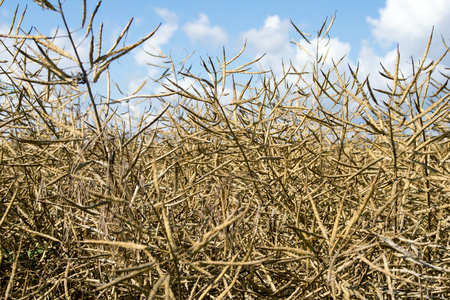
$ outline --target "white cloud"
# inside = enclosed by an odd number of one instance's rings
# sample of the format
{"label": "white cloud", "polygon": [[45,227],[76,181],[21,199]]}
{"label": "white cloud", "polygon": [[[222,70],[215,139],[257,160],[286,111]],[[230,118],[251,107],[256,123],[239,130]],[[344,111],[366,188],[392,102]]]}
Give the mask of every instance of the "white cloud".
{"label": "white cloud", "polygon": [[182,29],[193,43],[197,43],[198,42],[205,46],[209,45],[218,46],[223,46],[227,43],[228,39],[227,32],[222,28],[218,26],[211,26],[208,16],[203,13],[199,13],[199,19],[193,22],[189,22],[184,25]]}
{"label": "white cloud", "polygon": [[161,17],[167,22],[170,23],[177,23],[178,21],[178,17],[176,13],[168,10],[164,8],[155,8],[156,13]]}
{"label": "white cloud", "polygon": [[394,43],[399,43],[402,50],[409,52],[415,56],[422,53],[434,25],[435,29],[434,34],[436,38],[441,34],[447,35],[447,31],[450,24],[450,1],[446,0],[431,0],[427,1],[415,0],[387,0],[385,7],[379,10],[379,18],[375,19],[368,17],[367,21],[372,27],[372,33],[378,43],[385,47],[390,47]]}
{"label": "white cloud", "polygon": [[[324,62],[324,69],[333,67],[332,59],[337,63],[339,59],[348,54],[351,49],[350,44],[341,41],[337,38],[325,39],[320,41],[318,49],[314,43],[315,39],[311,39],[311,44],[307,43],[304,39],[295,40],[304,50],[295,44],[290,42],[293,33],[298,36],[289,20],[285,19],[280,19],[278,15],[267,17],[262,28],[258,29],[252,29],[240,34],[242,40],[247,39],[247,43],[250,51],[254,52],[256,57],[265,54],[260,63],[264,70],[272,69],[276,75],[281,74],[282,64],[282,60],[288,67],[290,62],[299,70],[302,70],[305,65],[308,65],[308,70],[310,70],[310,63],[316,59],[316,51],[318,51],[318,57],[327,54],[327,58]],[[343,64],[347,65],[348,59],[344,60]]]}
{"label": "white cloud", "polygon": [[[431,0],[427,1],[413,0],[387,0],[384,8],[380,9],[378,18],[367,18],[367,23],[371,26],[371,30],[374,41],[363,40],[361,49],[359,54],[360,70],[361,75],[371,74],[371,83],[373,87],[383,88],[388,81],[378,74],[382,69],[380,63],[392,74],[395,70],[395,65],[397,58],[397,49],[395,44],[399,45],[400,56],[399,67],[400,71],[405,77],[409,76],[413,73],[411,59],[411,55],[414,59],[415,65],[417,67],[426,47],[428,39],[434,25],[434,36],[428,57],[428,62],[436,59],[445,52],[445,48],[440,38],[440,35],[448,39],[447,29],[450,25],[450,2],[446,0]],[[443,68],[448,61],[444,60],[439,68]],[[377,47],[379,44],[381,48]]]}
{"label": "white cloud", "polygon": [[265,53],[270,54],[280,53],[281,54],[293,54],[289,46],[289,31],[292,26],[288,20],[280,20],[279,16],[275,15],[266,18],[264,25],[261,29],[252,29],[245,32],[241,33],[241,37],[248,40],[248,44],[257,55],[260,55]]}
{"label": "white cloud", "polygon": [[248,51],[255,53],[255,58],[265,54],[265,57],[260,62],[264,69],[276,69],[279,65],[281,69],[281,63],[282,59],[288,62],[288,60],[294,57],[295,53],[295,48],[289,44],[289,31],[292,25],[290,24],[289,20],[280,20],[279,16],[275,15],[267,17],[262,28],[258,29],[253,28],[240,34],[241,40],[246,41],[247,39]]}
{"label": "white cloud", "polygon": [[320,65],[323,65],[325,70],[333,67],[333,61],[336,65],[342,57],[343,59],[342,65],[350,63],[349,59],[345,57],[351,52],[351,47],[349,43],[343,42],[338,38],[331,38],[320,41],[318,48],[315,43],[308,44],[304,39],[297,41],[304,50],[299,47],[296,49],[295,64],[304,64],[310,61],[315,61],[316,59],[320,59]]}
{"label": "white cloud", "polygon": [[164,22],[153,36],[146,42],[144,44],[143,48],[135,52],[134,57],[138,65],[145,65],[148,63],[157,63],[158,59],[152,56],[148,55],[148,53],[157,54],[158,51],[155,51],[155,49],[161,51],[163,46],[169,43],[170,40],[174,34],[178,29],[178,19],[176,13],[170,11],[166,9],[155,8],[155,10],[158,15],[163,18]]}
{"label": "white cloud", "polygon": [[[167,45],[179,27],[177,14],[164,8],[156,8],[155,11],[159,16],[163,18],[164,22],[152,37],[147,41],[146,41],[142,47],[134,52],[134,59],[138,66],[146,66],[147,74],[140,76],[135,76],[131,79],[129,78],[127,82],[127,89],[131,92],[141,85],[142,82],[149,78],[156,78],[160,70],[159,68],[151,65],[151,64],[158,65],[163,65],[163,60],[168,60],[158,56],[161,54],[163,46]],[[150,89],[150,81],[143,91]],[[153,55],[149,55],[150,52]]]}
{"label": "white cloud", "polygon": [[[385,53],[384,56],[376,54],[374,49],[367,40],[362,41],[362,46],[359,55],[360,68],[359,71],[359,78],[362,82],[367,76],[369,76],[370,82],[372,88],[385,89],[385,86],[388,82],[386,78],[382,77],[379,73],[382,69],[382,65],[392,74],[394,71],[397,58],[397,50],[396,48]],[[407,64],[404,61],[399,65],[400,69],[406,71]]]}

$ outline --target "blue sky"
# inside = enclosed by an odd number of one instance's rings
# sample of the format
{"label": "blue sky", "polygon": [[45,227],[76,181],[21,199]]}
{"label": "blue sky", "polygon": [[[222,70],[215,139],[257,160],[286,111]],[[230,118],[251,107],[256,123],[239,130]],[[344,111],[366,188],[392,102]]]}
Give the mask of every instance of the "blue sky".
{"label": "blue sky", "polygon": [[[265,53],[260,66],[280,72],[281,60],[292,63],[300,68],[311,59],[289,40],[300,42],[301,38],[290,23],[290,19],[305,33],[314,34],[326,19],[336,14],[336,19],[330,34],[329,57],[339,58],[346,55],[343,66],[360,64],[360,74],[370,74],[375,86],[383,84],[383,79],[378,74],[380,63],[392,69],[396,60],[396,48],[399,43],[401,55],[400,66],[405,73],[411,73],[411,54],[417,62],[422,55],[433,26],[435,26],[433,47],[429,59],[436,59],[444,50],[441,34],[450,45],[448,30],[450,26],[450,0],[379,0],[365,1],[357,0],[337,1],[333,0],[305,1],[237,1],[231,0],[223,2],[205,1],[184,1],[104,0],[101,6],[93,28],[98,28],[99,21],[104,23],[104,48],[108,49],[130,18],[135,17],[125,43],[131,44],[143,37],[161,23],[160,29],[146,44],[111,67],[112,76],[124,91],[131,93],[143,80],[157,75],[155,68],[145,63],[158,63],[155,59],[147,55],[143,50],[156,53],[153,47],[172,57],[174,61],[180,61],[188,54],[195,52],[189,62],[196,68],[200,63],[199,57],[222,56],[222,47],[225,47],[228,57],[234,56],[247,40],[247,48],[241,60],[242,64]],[[57,13],[43,10],[30,0],[19,1],[19,13],[28,5],[27,13],[21,28],[28,29],[35,25],[43,34],[52,34],[58,26],[62,29],[61,20]],[[62,5],[72,29],[79,28],[81,17],[81,2],[72,0]],[[18,1],[5,0],[0,9],[0,31],[7,31]],[[88,0],[88,14],[93,10],[97,2]],[[86,55],[88,43],[80,45],[80,53]],[[75,33],[82,40],[85,30]],[[449,65],[448,60],[444,60],[444,66]],[[148,90],[156,88],[149,86]]]}

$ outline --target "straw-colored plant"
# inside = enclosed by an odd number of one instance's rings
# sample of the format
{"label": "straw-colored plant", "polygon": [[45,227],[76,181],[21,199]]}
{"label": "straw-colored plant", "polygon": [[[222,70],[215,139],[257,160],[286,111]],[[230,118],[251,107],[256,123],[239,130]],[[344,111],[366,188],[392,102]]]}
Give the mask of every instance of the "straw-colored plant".
{"label": "straw-colored plant", "polygon": [[[107,52],[102,49],[102,25],[96,35],[92,25],[99,5],[87,21],[87,12],[84,8],[82,24],[91,46],[87,62],[79,57],[70,26],[65,22],[63,6],[44,1],[34,1],[62,17],[72,50],[58,48],[50,36],[24,34],[13,20],[9,33],[1,35],[1,81],[0,242],[0,290],[6,299],[52,298],[72,299],[351,299],[421,298],[446,299],[450,296],[449,200],[448,91],[446,82],[438,81],[435,73],[444,56],[425,66],[431,38],[412,77],[404,78],[399,69],[399,54],[395,70],[381,69],[390,84],[387,90],[372,90],[368,78],[361,82],[357,69],[344,73],[338,61],[330,70],[324,69],[326,57],[318,55],[320,46],[327,43],[332,22],[325,22],[316,37],[310,37],[295,27],[303,39],[317,47],[310,66],[284,66],[284,75],[276,77],[271,71],[256,71],[255,61],[240,63],[242,51],[230,59],[226,54],[200,61],[207,75],[199,78],[183,66],[171,61],[155,81],[167,90],[160,95],[139,95],[139,91],[117,100],[111,96],[109,66],[117,59],[151,38],[155,31],[136,43],[116,49],[130,27],[131,21]],[[136,125],[128,127],[116,112],[114,104],[138,98],[161,102],[161,110],[154,115],[144,114]],[[94,85],[106,71],[108,89],[104,98],[95,98]],[[77,70],[71,75],[59,64],[70,61]],[[182,80],[194,83],[188,87],[181,84]]]}

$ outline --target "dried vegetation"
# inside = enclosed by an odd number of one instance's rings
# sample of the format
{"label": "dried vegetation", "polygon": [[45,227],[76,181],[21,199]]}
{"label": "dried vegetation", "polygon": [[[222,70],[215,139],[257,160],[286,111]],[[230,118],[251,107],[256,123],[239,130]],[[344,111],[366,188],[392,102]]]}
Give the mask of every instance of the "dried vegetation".
{"label": "dried vegetation", "polygon": [[[449,192],[449,91],[446,84],[434,79],[440,60],[425,64],[431,40],[411,77],[404,78],[398,68],[381,71],[390,84],[386,91],[372,90],[368,80],[359,81],[358,69],[341,74],[336,66],[327,71],[323,67],[324,57],[317,57],[313,64],[302,69],[290,65],[278,79],[270,72],[254,72],[253,62],[230,68],[240,59],[223,57],[201,61],[207,78],[194,76],[184,66],[176,73],[173,63],[157,82],[167,90],[164,94],[110,99],[108,74],[108,96],[94,98],[91,88],[112,62],[150,38],[152,34],[135,44],[117,49],[130,24],[106,53],[100,48],[102,29],[95,35],[91,26],[95,11],[87,24],[86,37],[92,39],[89,61],[82,64],[68,26],[66,38],[72,42],[75,55],[56,46],[51,37],[21,33],[19,17],[12,23],[10,33],[2,35],[1,77],[0,250],[0,289],[4,298],[13,299],[223,299],[448,299],[450,295]],[[160,103],[162,108],[157,116],[144,115],[130,132],[113,105],[134,98]],[[70,76],[60,68],[56,56],[72,61],[80,72]],[[297,31],[310,43],[326,42],[329,24],[325,23],[315,39]],[[64,15],[62,9],[42,0],[40,4]],[[189,79],[192,85],[184,88],[175,78]]]}

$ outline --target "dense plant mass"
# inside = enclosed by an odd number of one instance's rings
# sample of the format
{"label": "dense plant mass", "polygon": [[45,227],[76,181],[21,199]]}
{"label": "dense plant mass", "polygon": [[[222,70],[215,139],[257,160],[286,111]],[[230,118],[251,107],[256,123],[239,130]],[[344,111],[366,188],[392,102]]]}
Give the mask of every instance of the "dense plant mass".
{"label": "dense plant mass", "polygon": [[[1,35],[0,182],[0,292],[7,299],[162,299],[414,299],[448,299],[450,295],[450,204],[449,89],[435,74],[442,59],[425,65],[431,38],[419,63],[413,66],[414,76],[404,78],[397,67],[393,70],[381,69],[390,86],[384,90],[373,90],[368,80],[361,81],[357,70],[340,71],[339,63],[327,71],[323,66],[324,56],[307,66],[285,66],[283,76],[276,77],[272,72],[256,72],[252,62],[238,64],[240,53],[233,57],[209,58],[201,62],[206,76],[195,76],[181,64],[178,71],[172,61],[156,82],[166,90],[160,94],[113,98],[110,94],[110,76],[106,74],[111,63],[151,38],[154,31],[137,43],[117,48],[129,29],[129,23],[108,52],[101,48],[102,30],[92,28],[95,12],[89,17],[84,9],[83,26],[91,45],[88,62],[79,57],[70,27],[66,23],[66,38],[73,46],[71,51],[57,47],[51,37],[21,33],[19,17],[14,20],[9,33]],[[136,123],[122,117],[114,105],[139,98],[161,108],[155,115],[143,114]],[[94,97],[95,84],[102,75],[107,75],[108,95]],[[316,37],[306,40],[318,45],[327,39],[331,24],[326,22]],[[63,7],[40,1],[45,8],[54,10],[64,19]],[[70,73],[58,64],[63,60],[71,62],[77,71]],[[187,88],[181,81],[192,82]]]}

